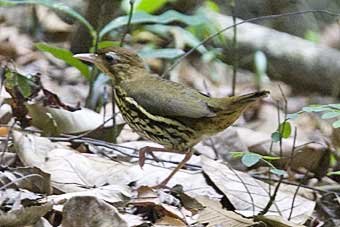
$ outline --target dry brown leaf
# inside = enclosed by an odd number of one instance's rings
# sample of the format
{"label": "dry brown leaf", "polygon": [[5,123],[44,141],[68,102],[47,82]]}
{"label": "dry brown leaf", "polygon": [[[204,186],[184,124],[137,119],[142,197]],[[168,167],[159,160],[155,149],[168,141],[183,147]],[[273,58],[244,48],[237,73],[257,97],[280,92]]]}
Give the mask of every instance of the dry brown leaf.
{"label": "dry brown leaf", "polygon": [[11,182],[13,183],[6,188],[20,188],[32,191],[33,192],[45,194],[51,194],[50,175],[42,171],[38,168],[34,167],[19,167],[17,168],[7,168],[0,172],[0,187]]}
{"label": "dry brown leaf", "polygon": [[128,227],[127,223],[123,219],[115,207],[114,207],[102,200],[95,197],[89,196],[77,196],[70,199],[64,206],[63,210],[63,214],[62,226],[65,227],[111,227],[115,226],[124,227]]}
{"label": "dry brown leaf", "polygon": [[[118,197],[123,198],[129,195],[129,189],[127,185],[130,181],[129,179],[125,179],[121,172],[129,168],[129,164],[122,164],[106,159],[98,157],[94,155],[84,155],[64,145],[52,142],[46,138],[35,136],[31,134],[14,131],[13,134],[15,144],[17,148],[17,153],[21,161],[26,165],[35,166],[50,174],[51,176],[52,185],[63,192],[70,192],[83,191],[91,188],[103,186],[109,184],[113,184],[117,187],[120,187],[119,191],[116,191]],[[114,195],[110,194],[110,198]]]}
{"label": "dry brown leaf", "polygon": [[250,219],[247,219],[234,212],[223,209],[219,201],[209,199],[205,197],[199,197],[196,199],[206,207],[199,214],[198,222],[203,224],[207,224],[206,227],[213,227],[217,226],[226,227],[245,227],[252,226],[256,223]]}
{"label": "dry brown leaf", "polygon": [[260,221],[262,221],[271,226],[276,227],[304,227],[304,225],[297,224],[283,219],[282,217],[273,215],[267,215],[263,216],[257,216],[255,219],[255,220]]}
{"label": "dry brown leaf", "polygon": [[[186,226],[186,216],[183,214],[191,215],[191,213],[184,208],[180,206],[180,204],[178,200],[169,194],[163,193],[160,191],[156,193],[154,190],[149,187],[143,186],[138,189],[138,197],[135,199],[133,199],[128,203],[134,206],[143,213],[148,214],[153,213],[152,217],[157,220],[150,220],[153,221],[158,225],[175,226]],[[164,197],[168,197],[165,200]],[[147,216],[144,218],[148,218]]]}
{"label": "dry brown leaf", "polygon": [[[46,202],[38,202],[41,197],[31,192],[24,190],[16,191],[12,189],[8,189],[4,191],[0,191],[0,206],[2,206],[2,209],[0,209],[0,220],[1,226],[8,227],[14,227],[34,224],[35,223],[50,210],[52,209],[52,203],[50,202],[44,203]],[[3,211],[5,204],[8,210],[7,212]]]}
{"label": "dry brown leaf", "polygon": [[[202,157],[202,166],[204,171],[212,181],[226,196],[239,213],[246,216],[255,216],[265,208],[269,200],[269,185],[261,181],[257,180],[242,172],[231,169],[226,165],[204,157]],[[303,224],[311,215],[315,206],[315,202],[304,198],[298,195],[297,195],[295,199],[294,207],[291,218],[291,221],[298,224]],[[287,220],[290,214],[292,201],[294,194],[292,193],[286,193],[279,189],[274,202],[267,214],[271,215],[281,216]],[[273,186],[271,186],[271,191],[273,191]]]}

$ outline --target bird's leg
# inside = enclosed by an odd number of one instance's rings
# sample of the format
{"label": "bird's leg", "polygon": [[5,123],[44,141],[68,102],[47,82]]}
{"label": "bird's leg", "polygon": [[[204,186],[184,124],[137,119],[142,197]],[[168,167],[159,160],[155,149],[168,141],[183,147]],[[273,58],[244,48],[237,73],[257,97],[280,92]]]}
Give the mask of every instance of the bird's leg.
{"label": "bird's leg", "polygon": [[167,184],[177,171],[181,169],[191,157],[193,152],[192,151],[190,148],[186,151],[184,159],[180,162],[174,170],[170,173],[168,177],[164,179],[161,183],[152,187],[153,188],[157,189],[158,188],[162,188],[166,187]]}
{"label": "bird's leg", "polygon": [[147,153],[151,154],[154,159],[158,162],[159,161],[157,157],[152,153],[155,152],[163,152],[178,153],[183,154],[183,152],[179,151],[170,150],[170,149],[154,147],[146,146],[139,150],[139,164],[141,168],[144,166],[145,162],[145,154]]}

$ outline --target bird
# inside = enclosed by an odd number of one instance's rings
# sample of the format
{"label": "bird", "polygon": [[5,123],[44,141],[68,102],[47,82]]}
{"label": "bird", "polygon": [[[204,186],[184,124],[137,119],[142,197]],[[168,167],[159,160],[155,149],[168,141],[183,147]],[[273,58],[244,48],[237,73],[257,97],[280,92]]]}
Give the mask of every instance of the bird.
{"label": "bird", "polygon": [[143,168],[146,153],[150,153],[154,157],[153,152],[167,152],[184,154],[184,158],[170,174],[162,181],[152,188],[164,188],[179,169],[180,170],[191,157],[193,153],[192,147],[200,141],[213,135],[227,128],[237,120],[244,110],[257,100],[270,94],[265,90],[251,93],[239,96],[216,98],[211,97],[195,89],[150,73],[145,66],[143,60],[139,57],[137,53],[124,47],[108,47],[100,49],[95,53],[87,53],[75,54],[74,57],[80,60],[94,64],[100,70],[112,79],[114,88],[114,99],[124,119],[133,130],[142,137],[159,144],[163,146],[163,148],[147,146],[139,150],[139,165]]}

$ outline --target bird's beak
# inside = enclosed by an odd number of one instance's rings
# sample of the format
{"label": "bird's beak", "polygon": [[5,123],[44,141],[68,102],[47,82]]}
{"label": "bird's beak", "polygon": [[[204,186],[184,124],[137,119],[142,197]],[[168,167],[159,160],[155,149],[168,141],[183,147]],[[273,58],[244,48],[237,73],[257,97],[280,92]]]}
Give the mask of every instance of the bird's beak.
{"label": "bird's beak", "polygon": [[81,54],[77,54],[73,55],[73,57],[78,59],[81,60],[92,63],[96,63],[97,61],[98,54],[97,56],[97,54],[89,53],[83,53]]}

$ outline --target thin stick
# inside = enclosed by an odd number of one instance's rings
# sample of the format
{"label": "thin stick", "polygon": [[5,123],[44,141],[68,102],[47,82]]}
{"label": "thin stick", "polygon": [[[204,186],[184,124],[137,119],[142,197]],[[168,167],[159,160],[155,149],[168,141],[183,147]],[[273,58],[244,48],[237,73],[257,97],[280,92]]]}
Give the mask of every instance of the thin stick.
{"label": "thin stick", "polygon": [[[238,61],[238,57],[237,46],[238,48],[237,41],[237,26],[235,26],[237,22],[236,20],[235,11],[234,5],[232,8],[232,15],[234,27],[233,28],[233,41],[232,46],[233,44],[234,59],[233,66],[232,83],[232,91],[231,95],[233,96],[235,95],[236,83],[237,75]],[[235,2],[234,3],[235,5]]]}
{"label": "thin stick", "polygon": [[130,32],[130,28],[133,12],[133,11],[135,0],[131,0],[129,1],[130,7],[130,8],[128,20],[126,27],[126,30],[121,38],[120,45],[121,48],[123,46],[126,35]]}
{"label": "thin stick", "polygon": [[335,13],[327,10],[306,10],[304,11],[291,12],[287,13],[270,15],[263,16],[252,18],[245,20],[239,22],[230,26],[228,26],[213,34],[206,38],[201,42],[199,44],[192,48],[187,52],[176,60],[163,74],[164,75],[168,74],[171,70],[177,66],[181,61],[192,53],[198,48],[211,40],[220,34],[236,26],[238,26],[242,24],[252,22],[265,20],[274,19],[282,17],[294,16],[303,14],[312,13],[322,13],[327,14],[333,16],[340,16],[340,14],[339,13]]}

